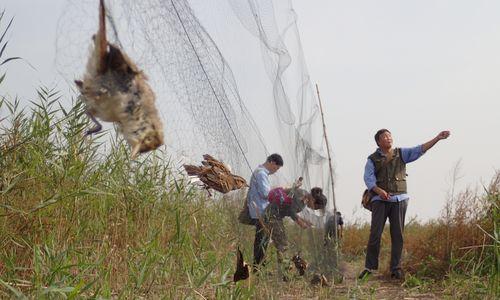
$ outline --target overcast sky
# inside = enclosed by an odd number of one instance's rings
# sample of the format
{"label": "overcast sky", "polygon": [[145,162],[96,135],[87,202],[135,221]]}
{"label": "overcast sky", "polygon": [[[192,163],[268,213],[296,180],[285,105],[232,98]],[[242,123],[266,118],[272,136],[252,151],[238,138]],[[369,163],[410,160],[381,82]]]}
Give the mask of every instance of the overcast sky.
{"label": "overcast sky", "polygon": [[[364,187],[362,178],[366,157],[375,150],[373,135],[380,128],[387,128],[392,131],[396,145],[405,147],[414,146],[430,140],[441,130],[451,130],[452,137],[439,143],[419,160],[407,166],[410,200],[408,215],[426,219],[438,217],[451,187],[451,174],[456,164],[461,160],[461,176],[457,188],[462,189],[488,183],[495,171],[500,166],[500,1],[463,0],[373,1],[332,1],[292,0],[298,17],[298,26],[310,75],[319,86],[324,104],[329,137],[332,145],[336,172],[336,194],[338,207],[351,221],[355,218],[368,219],[368,213],[359,207],[360,197]],[[7,17],[15,16],[6,56],[22,56],[34,66],[34,70],[26,64],[17,62],[7,66],[7,79],[0,87],[2,94],[17,95],[26,100],[34,98],[36,88],[41,85],[52,86],[56,84],[64,90],[69,88],[57,78],[54,65],[56,22],[62,11],[64,0],[39,1],[3,0],[0,9],[5,7]]]}
{"label": "overcast sky", "polygon": [[452,183],[451,176],[454,167],[461,159],[461,178],[457,187],[462,188],[488,182],[500,166],[500,1],[435,0],[401,1],[307,1],[293,0],[299,18],[298,25],[306,58],[312,79],[319,84],[328,115],[328,126],[336,163],[338,203],[348,214],[357,203],[362,187],[363,168],[367,157],[375,148],[373,136],[378,128],[387,128],[392,131],[395,144],[403,147],[412,146],[428,141],[441,130],[451,130],[451,137],[439,143],[419,160],[407,166],[410,200],[408,214],[423,219],[438,217]]}

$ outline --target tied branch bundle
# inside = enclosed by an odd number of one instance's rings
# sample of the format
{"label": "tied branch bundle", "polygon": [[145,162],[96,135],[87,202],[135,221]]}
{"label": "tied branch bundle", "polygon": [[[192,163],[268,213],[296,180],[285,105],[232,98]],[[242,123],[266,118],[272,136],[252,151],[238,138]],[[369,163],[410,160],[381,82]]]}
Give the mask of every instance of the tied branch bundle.
{"label": "tied branch bundle", "polygon": [[204,184],[207,189],[210,188],[225,194],[230,191],[239,189],[243,187],[248,186],[245,179],[240,176],[232,174],[228,168],[221,162],[206,153],[203,157],[204,159],[201,166],[187,165],[183,165],[186,171],[189,176],[197,176]]}

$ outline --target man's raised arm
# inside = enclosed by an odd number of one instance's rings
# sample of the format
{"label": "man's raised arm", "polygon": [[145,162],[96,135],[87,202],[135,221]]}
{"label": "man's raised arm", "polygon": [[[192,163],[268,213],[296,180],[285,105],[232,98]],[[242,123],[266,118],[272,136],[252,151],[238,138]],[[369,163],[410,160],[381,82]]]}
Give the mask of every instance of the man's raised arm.
{"label": "man's raised arm", "polygon": [[440,140],[448,138],[450,135],[450,131],[441,131],[437,136],[422,145],[422,151],[425,152],[434,146]]}

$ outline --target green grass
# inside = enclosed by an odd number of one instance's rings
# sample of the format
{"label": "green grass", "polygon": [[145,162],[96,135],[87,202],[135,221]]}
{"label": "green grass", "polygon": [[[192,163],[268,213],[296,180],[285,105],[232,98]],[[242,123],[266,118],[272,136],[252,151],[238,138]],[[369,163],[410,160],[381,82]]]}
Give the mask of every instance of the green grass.
{"label": "green grass", "polygon": [[[201,297],[225,299],[276,298],[287,294],[293,285],[279,282],[272,276],[266,274],[249,282],[235,284],[231,282],[234,269],[236,245],[241,245],[245,252],[245,257],[250,260],[254,228],[249,226],[238,226],[236,215],[239,209],[224,202],[208,200],[206,194],[188,184],[178,168],[164,153],[158,152],[142,156],[139,161],[130,161],[127,147],[120,140],[112,139],[107,153],[102,141],[106,136],[93,140],[83,134],[87,124],[82,103],[76,101],[69,110],[59,106],[59,94],[54,90],[42,88],[38,91],[39,99],[31,105],[31,109],[21,110],[18,101],[2,101],[0,109],[8,114],[0,129],[0,166],[2,170],[0,185],[0,297],[37,298],[162,298],[197,298]],[[301,281],[301,294],[318,293]],[[270,263],[265,273],[274,269],[274,264]]]}
{"label": "green grass", "polygon": [[[130,161],[127,146],[115,138],[105,144],[106,134],[93,140],[83,135],[87,123],[82,104],[76,100],[68,110],[59,105],[59,95],[55,90],[40,88],[38,101],[32,103],[31,109],[21,110],[18,101],[0,101],[0,107],[7,115],[0,129],[0,166],[2,170],[0,185],[0,297],[55,298],[210,298],[227,299],[311,297],[372,297],[376,291],[377,285],[355,284],[343,292],[333,287],[325,288],[311,287],[306,280],[297,278],[290,283],[279,282],[271,273],[275,272],[274,251],[270,251],[270,262],[261,277],[252,277],[251,281],[235,284],[231,282],[237,245],[241,245],[246,258],[250,261],[254,228],[238,225],[236,216],[240,205],[207,199],[205,194],[187,183],[177,164],[160,152],[142,156],[139,161]],[[410,221],[406,233],[406,268],[410,271],[403,286],[410,290],[427,291],[439,286],[445,294],[481,298],[498,296],[498,180],[489,187],[476,219],[460,219],[460,210],[455,214],[451,223],[432,221],[425,224]],[[346,228],[342,249],[344,259],[354,261],[362,259],[368,231],[367,224],[354,224]],[[442,235],[449,224],[453,225],[454,246],[450,261],[445,260],[444,246],[436,236]],[[306,246],[312,239],[321,240],[321,234],[303,235],[295,228],[290,228],[290,238]],[[381,257],[388,256],[389,237],[385,233]],[[303,256],[311,259],[319,253],[302,246]],[[465,232],[468,238],[459,239]]]}
{"label": "green grass", "polygon": [[[7,25],[4,25],[3,23],[5,19],[5,10],[0,11],[0,28],[4,27],[2,31],[0,31],[0,68],[10,62],[22,59],[19,57],[5,57],[6,55],[6,50],[9,42],[6,38],[6,36],[9,30],[13,23],[14,18],[13,17],[8,21]],[[5,80],[6,74],[5,72],[0,72],[0,84]]]}
{"label": "green grass", "polygon": [[[123,142],[106,132],[93,138],[83,136],[88,124],[81,101],[74,101],[69,108],[60,106],[60,94],[53,89],[39,88],[38,99],[22,110],[19,101],[1,98],[0,103],[0,202],[0,298],[67,299],[133,298],[198,299],[301,299],[309,297],[324,299],[377,298],[387,283],[377,281],[359,282],[353,280],[322,288],[310,285],[307,278],[295,278],[289,283],[282,282],[276,277],[275,252],[270,246],[269,261],[261,276],[236,284],[232,282],[236,246],[240,245],[247,261],[251,261],[254,227],[237,224],[237,215],[241,204],[208,199],[206,193],[187,183],[179,164],[160,151],[141,156],[138,161],[130,161],[128,148]],[[500,176],[499,172],[481,196],[467,191],[457,196],[453,212],[441,220],[432,220],[423,224],[410,220],[406,227],[404,268],[408,271],[403,288],[391,286],[401,293],[411,294],[437,291],[446,298],[495,299],[499,296],[499,199]],[[369,230],[369,224],[361,223],[347,225],[341,245],[341,260],[360,270]],[[325,256],[311,245],[322,245],[322,232],[302,231],[293,225],[289,227],[290,240],[294,241],[290,254],[300,250],[306,260],[323,262],[323,267],[330,265],[332,256]],[[387,265],[390,239],[386,231],[382,242],[381,265]]]}
{"label": "green grass", "polygon": [[14,292],[41,297],[65,294],[69,297],[80,295],[88,296],[99,295],[104,297],[142,295],[168,290],[171,294],[194,295],[194,290],[209,284],[224,284],[228,279],[222,274],[216,274],[221,266],[228,270],[232,258],[231,254],[217,251],[220,246],[228,246],[234,238],[221,239],[220,228],[229,228],[218,206],[206,207],[203,197],[186,185],[176,169],[159,153],[143,157],[140,162],[131,162],[124,144],[114,141],[110,153],[103,154],[98,151],[99,144],[82,137],[86,123],[81,103],[76,103],[72,109],[67,111],[58,106],[58,95],[52,90],[40,89],[38,103],[33,103],[34,109],[28,113],[19,110],[18,103],[2,102],[9,111],[8,128],[2,128],[0,139],[2,143],[1,164],[2,172],[0,204],[1,276],[4,296]]}

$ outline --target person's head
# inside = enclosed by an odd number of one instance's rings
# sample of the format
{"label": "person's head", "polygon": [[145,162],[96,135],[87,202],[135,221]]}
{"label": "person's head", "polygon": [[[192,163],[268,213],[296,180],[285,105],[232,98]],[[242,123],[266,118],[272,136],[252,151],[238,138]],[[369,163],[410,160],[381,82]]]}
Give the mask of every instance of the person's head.
{"label": "person's head", "polygon": [[267,170],[268,170],[270,174],[274,174],[277,170],[283,166],[283,160],[280,154],[274,153],[267,157],[266,161],[264,165]]}
{"label": "person's head", "polygon": [[336,211],[336,214],[337,216],[341,216],[341,212],[340,211]]}
{"label": "person's head", "polygon": [[326,205],[327,201],[327,197],[323,194],[322,189],[318,187],[315,187],[311,189],[311,191],[305,197],[305,202],[308,207],[315,210],[322,209],[324,209]]}
{"label": "person's head", "polygon": [[379,147],[382,149],[391,149],[392,147],[393,141],[392,136],[390,131],[386,129],[381,129],[376,132],[376,133],[374,137],[377,145]]}

